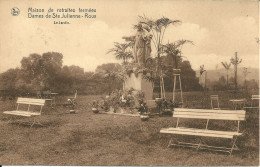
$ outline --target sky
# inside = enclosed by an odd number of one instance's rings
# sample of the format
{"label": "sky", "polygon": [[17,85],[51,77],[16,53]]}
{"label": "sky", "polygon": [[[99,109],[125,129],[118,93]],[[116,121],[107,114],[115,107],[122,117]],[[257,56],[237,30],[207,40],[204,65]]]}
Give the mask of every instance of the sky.
{"label": "sky", "polygon": [[[182,39],[193,41],[194,45],[187,44],[182,47],[183,56],[185,56],[185,60],[189,60],[194,70],[198,70],[200,65],[205,65],[205,69],[214,69],[223,68],[221,64],[222,60],[228,62],[238,51],[238,57],[243,59],[241,66],[259,68],[259,44],[256,42],[259,35],[259,24],[258,1],[254,0],[227,0],[223,1],[217,0],[196,0],[198,1],[184,0],[173,1],[167,0],[145,0],[141,1],[133,0],[113,0],[107,1],[103,0],[55,0],[26,0],[22,1],[18,0],[0,0],[0,30],[1,34],[0,43],[0,73],[12,68],[20,67],[20,62],[23,57],[28,57],[31,53],[58,52],[63,53],[63,65],[76,65],[84,68],[85,72],[95,70],[97,66],[106,63],[120,62],[111,54],[106,54],[109,49],[113,47],[113,42],[123,42],[122,36],[126,36],[135,35],[135,30],[131,27],[138,22],[138,15],[145,16],[153,19],[157,19],[164,16],[174,20],[181,20],[183,24],[169,26],[165,33],[165,37],[163,43],[173,42]],[[28,18],[28,8],[45,9],[44,15],[46,15],[48,9],[67,8],[77,8],[87,9],[92,8],[96,9],[96,18],[88,19],[83,18],[77,19],[35,18]],[[18,7],[21,13],[17,16],[12,16],[11,11],[13,7]],[[65,21],[67,20],[71,23],[65,25],[53,24],[54,21]],[[154,48],[151,57],[155,56]]]}

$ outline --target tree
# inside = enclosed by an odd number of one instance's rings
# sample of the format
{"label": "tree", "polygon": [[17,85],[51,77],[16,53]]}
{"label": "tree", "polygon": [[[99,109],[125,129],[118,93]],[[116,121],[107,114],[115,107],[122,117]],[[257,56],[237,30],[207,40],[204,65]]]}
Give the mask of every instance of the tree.
{"label": "tree", "polygon": [[204,88],[206,91],[206,87],[207,75],[206,76],[207,73],[204,67],[204,65],[201,65],[200,68],[200,78],[205,71],[205,77]]}
{"label": "tree", "polygon": [[43,64],[41,59],[41,55],[34,53],[36,54],[30,54],[29,57],[23,57],[21,61],[21,70],[23,74],[23,78],[27,81],[29,82],[31,78],[35,78],[39,76],[43,75]]}
{"label": "tree", "polygon": [[226,85],[228,89],[228,73],[231,66],[231,63],[223,62],[221,62],[223,66],[226,70],[227,71],[226,82],[227,85]]}
{"label": "tree", "polygon": [[63,56],[61,53],[53,52],[46,52],[48,53],[43,53],[43,55],[42,56],[38,54],[32,54],[28,56],[30,57],[24,57],[21,61],[21,70],[23,77],[22,77],[25,82],[29,84],[33,83],[32,87],[34,87],[34,89],[54,89],[58,87],[59,87],[59,80],[57,80],[57,76],[58,76],[62,69],[62,62]]}
{"label": "tree", "polygon": [[188,91],[192,91],[190,90],[194,91],[202,89],[201,88],[200,83],[199,85],[199,80],[196,76],[196,72],[191,68],[191,66],[190,62],[186,60],[186,61],[181,62],[180,65],[182,80],[182,82],[183,90]]}
{"label": "tree", "polygon": [[235,85],[235,93],[237,93],[237,69],[238,63],[239,65],[242,61],[242,59],[239,59],[237,56],[237,52],[235,52],[235,56],[233,59],[233,56],[230,60],[234,67],[234,75],[235,73],[234,77],[235,81],[234,79],[235,83],[234,82]]}
{"label": "tree", "polygon": [[[199,79],[200,78],[196,77],[196,73],[192,68],[190,62],[187,60],[183,61],[181,61],[178,66],[179,69],[181,69],[181,77],[182,87],[183,91],[194,91],[199,90],[201,89],[201,85],[199,83]],[[161,57],[162,61],[162,64],[166,64],[169,63],[169,65],[162,68],[166,68],[164,70],[164,82],[166,86],[164,90],[171,91],[173,90],[173,69],[170,67],[172,67],[174,62],[170,61],[168,56],[163,56]],[[158,88],[157,91],[159,91]]]}
{"label": "tree", "polygon": [[163,45],[163,52],[167,54],[165,55],[172,57],[173,65],[174,63],[174,68],[176,69],[178,68],[178,64],[182,61],[181,58],[183,57],[182,54],[180,47],[186,43],[190,43],[193,44],[193,42],[188,40],[181,40],[177,41],[173,43],[169,43],[165,45]]}
{"label": "tree", "polygon": [[8,91],[7,92],[8,94],[14,97],[15,96],[17,92],[16,91],[16,86],[15,84],[18,78],[19,72],[20,71],[17,67],[16,69],[10,69],[5,72],[0,74],[0,84],[1,82],[0,86],[0,90]]}
{"label": "tree", "polygon": [[[156,54],[158,58],[158,70],[160,70],[160,56],[162,47],[162,43],[164,36],[164,34],[169,25],[174,25],[182,22],[179,20],[172,20],[168,18],[164,17],[160,18],[156,20],[153,20],[146,17],[139,16],[140,19],[139,24],[143,24],[147,26],[143,26],[148,32],[152,32],[153,36],[152,40],[155,48],[156,48]],[[138,28],[138,25],[135,25],[134,28]]]}
{"label": "tree", "polygon": [[133,55],[132,51],[127,50],[130,45],[131,47],[131,43],[130,42],[126,43],[121,43],[115,42],[114,44],[114,48],[110,49],[107,53],[107,54],[112,52],[115,55],[116,59],[123,60],[123,64],[126,64],[128,60],[135,58],[133,56]]}
{"label": "tree", "polygon": [[161,62],[161,59],[160,59],[162,51],[162,42],[164,38],[164,34],[169,25],[174,25],[182,22],[179,20],[172,20],[168,18],[164,17],[154,20],[150,19],[146,17],[139,16],[140,20],[138,24],[133,26],[136,29],[140,28],[139,24],[143,25],[142,28],[147,30],[148,32],[152,32],[153,36],[152,41],[156,50],[157,59],[156,60],[156,70],[155,70],[157,77],[154,78],[159,78],[159,87],[164,87],[161,82],[163,81],[163,74]]}
{"label": "tree", "polygon": [[122,83],[124,79],[124,75],[122,66],[120,64],[114,63],[106,63],[108,64],[103,64],[97,67],[95,71],[95,74],[98,75],[102,78],[103,78],[103,84],[105,84],[104,87],[106,92],[112,92],[112,90],[120,88],[122,88]]}

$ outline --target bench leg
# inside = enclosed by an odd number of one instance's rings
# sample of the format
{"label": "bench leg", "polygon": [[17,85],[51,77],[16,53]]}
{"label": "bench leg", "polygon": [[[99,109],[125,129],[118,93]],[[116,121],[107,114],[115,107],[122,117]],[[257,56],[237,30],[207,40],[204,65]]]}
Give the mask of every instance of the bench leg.
{"label": "bench leg", "polygon": [[238,149],[237,145],[235,144],[237,139],[237,135],[236,137],[235,135],[232,143],[232,146],[230,150],[230,155],[231,155],[234,149]]}
{"label": "bench leg", "polygon": [[196,149],[199,150],[199,149],[203,143],[201,138],[200,137],[198,145]]}
{"label": "bench leg", "polygon": [[[11,115],[9,121],[8,119],[8,124],[11,123],[11,124],[17,122],[22,122],[20,121],[19,120],[19,116],[12,115],[12,117]],[[20,126],[20,123],[19,124]]]}
{"label": "bench leg", "polygon": [[169,148],[172,144],[172,139],[173,141],[172,136],[169,142],[167,147]]}
{"label": "bench leg", "polygon": [[36,124],[42,126],[43,126],[41,123],[36,121],[36,118],[34,118],[34,120],[30,127],[30,128],[34,127],[32,126]]}
{"label": "bench leg", "polygon": [[35,118],[31,126],[29,127],[32,128],[36,121],[35,122]]}
{"label": "bench leg", "polygon": [[8,124],[12,122],[14,121],[12,121],[13,119],[12,115],[9,120],[7,122]]}

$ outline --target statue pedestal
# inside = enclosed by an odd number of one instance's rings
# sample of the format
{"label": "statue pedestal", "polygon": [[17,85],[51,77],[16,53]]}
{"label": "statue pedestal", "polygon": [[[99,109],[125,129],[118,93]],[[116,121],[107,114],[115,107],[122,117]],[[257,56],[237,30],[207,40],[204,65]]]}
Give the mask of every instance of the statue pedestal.
{"label": "statue pedestal", "polygon": [[129,78],[129,75],[125,81],[125,84],[124,89],[127,90],[131,89],[132,88],[136,90],[142,91],[144,94],[145,95],[144,99],[147,103],[147,100],[152,100],[153,95],[153,91],[152,82],[150,82],[142,78],[142,73],[139,73],[137,77],[136,77],[134,73],[131,73]]}

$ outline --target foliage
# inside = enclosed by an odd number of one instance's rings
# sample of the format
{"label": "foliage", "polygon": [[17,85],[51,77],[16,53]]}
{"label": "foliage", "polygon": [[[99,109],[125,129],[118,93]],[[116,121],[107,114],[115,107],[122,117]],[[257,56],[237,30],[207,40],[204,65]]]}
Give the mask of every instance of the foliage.
{"label": "foliage", "polygon": [[202,66],[201,64],[200,69],[200,76],[206,71],[203,64]]}
{"label": "foliage", "polygon": [[221,62],[221,63],[226,70],[229,70],[231,66],[231,63],[223,62]]}
{"label": "foliage", "polygon": [[[122,88],[122,80],[120,80],[118,76],[109,75],[105,75],[106,71],[110,71],[113,72],[122,70],[121,65],[112,63],[102,65],[97,67],[96,73],[90,72],[84,72],[84,69],[74,65],[70,66],[62,66],[62,61],[63,57],[62,54],[54,52],[49,52],[41,55],[37,54],[32,54],[27,57],[24,57],[21,61],[21,67],[16,69],[11,69],[5,72],[0,74],[0,89],[8,92],[9,95],[14,96],[27,96],[29,95],[34,96],[37,91],[52,90],[50,91],[66,94],[72,94],[75,89],[79,92],[83,94],[95,94],[108,93],[115,89]],[[115,80],[116,77],[119,80]]]}
{"label": "foliage", "polygon": [[75,109],[77,103],[75,99],[76,98],[69,98],[68,101],[68,105],[66,105],[72,109],[72,110]]}
{"label": "foliage", "polygon": [[140,115],[148,115],[149,111],[148,112],[148,108],[145,102],[142,102],[138,104],[141,106],[138,107],[138,111]]}
{"label": "foliage", "polygon": [[166,55],[171,57],[174,65],[173,67],[176,69],[178,68],[178,63],[179,65],[182,60],[182,57],[181,46],[185,44],[185,43],[189,43],[193,44],[193,42],[188,40],[179,40],[173,43],[169,43],[165,45],[162,46],[163,51],[164,55],[165,53]]}
{"label": "foliage", "polygon": [[228,76],[228,71],[230,70],[231,64],[232,63],[222,62],[221,62],[223,66],[226,70],[227,71],[226,80],[226,85],[228,89],[228,79],[229,81]]}
{"label": "foliage", "polygon": [[138,91],[134,89],[129,89],[131,90],[120,91],[122,90],[114,90],[110,95],[103,99],[103,104],[102,102],[101,108],[106,109],[107,109],[110,107],[112,107],[114,110],[115,112],[119,107],[124,108],[133,108],[137,106],[137,102],[138,103],[141,101],[143,101],[144,95],[145,94],[141,91]]}
{"label": "foliage", "polygon": [[138,24],[139,25],[134,25],[135,30],[136,29],[139,28],[139,27],[140,24],[145,26],[141,26],[149,32],[151,31],[153,35],[153,36],[152,40],[154,45],[157,50],[156,50],[159,57],[160,57],[159,51],[160,51],[161,44],[163,40],[165,31],[168,27],[170,24],[174,25],[182,22],[179,20],[172,20],[168,18],[164,17],[155,20],[145,17],[147,16],[139,16],[140,20]]}
{"label": "foliage", "polygon": [[94,102],[93,100],[91,104],[92,108],[98,108],[99,106],[99,102],[96,100],[94,100]]}
{"label": "foliage", "polygon": [[127,59],[128,61],[130,58],[130,60],[134,58],[133,55],[132,51],[131,50],[127,50],[129,46],[131,46],[132,43],[131,42],[125,43],[121,43],[115,42],[114,44],[114,48],[110,49],[107,53],[107,54],[112,52],[115,55],[116,59],[123,60],[123,64],[127,63]]}
{"label": "foliage", "polygon": [[245,80],[244,84],[243,85],[244,90],[245,89],[254,90],[258,90],[259,88],[259,83],[254,79],[250,80]]}
{"label": "foliage", "polygon": [[201,89],[201,85],[199,83],[199,79],[200,78],[196,77],[196,73],[191,67],[191,66],[190,62],[186,60],[187,61],[183,61],[180,65],[181,73],[182,87],[184,91],[197,90],[197,91]]}
{"label": "foliage", "polygon": [[214,85],[213,86],[213,89],[216,90],[226,90],[227,89],[226,84],[226,80],[224,76],[221,76],[218,81],[216,81],[210,84]]}

